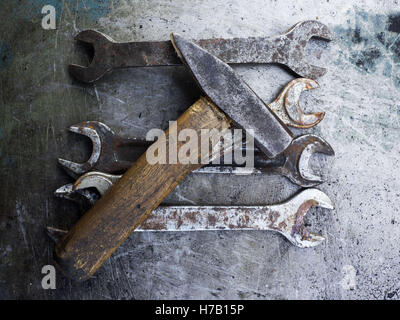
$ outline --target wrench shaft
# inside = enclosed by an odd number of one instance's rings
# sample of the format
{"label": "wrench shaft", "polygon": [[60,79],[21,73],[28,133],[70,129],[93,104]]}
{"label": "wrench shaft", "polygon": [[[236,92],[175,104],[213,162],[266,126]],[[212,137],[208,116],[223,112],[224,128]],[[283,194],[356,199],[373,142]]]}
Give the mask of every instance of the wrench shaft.
{"label": "wrench shaft", "polygon": [[141,224],[137,231],[190,231],[213,230],[278,230],[283,229],[278,225],[287,217],[282,213],[286,210],[285,205],[276,205],[274,206],[233,206],[229,207],[223,206],[218,207],[210,206],[173,206],[159,207],[152,212],[148,219]]}
{"label": "wrench shaft", "polygon": [[[130,168],[133,163],[134,163],[139,152],[133,152],[132,148],[136,148],[145,152],[146,148],[150,146],[152,142],[144,140],[134,139],[130,140],[126,140],[127,143],[122,144],[114,143],[113,148],[114,154],[118,155],[118,159],[124,159],[124,161],[120,161],[119,171],[124,171]],[[231,172],[237,169],[243,167],[244,164],[238,164],[233,154],[228,159],[225,155],[220,157],[218,163],[211,163],[195,172],[202,173],[219,173],[226,173]],[[254,152],[254,166],[249,169],[259,168],[258,171],[267,171],[273,168],[284,166],[285,161],[284,156],[280,155],[277,157],[271,159],[262,154],[256,146],[253,152]],[[246,148],[244,143],[241,151],[247,153],[252,151]],[[122,141],[117,135],[116,137],[116,141]],[[103,171],[101,167],[99,169]],[[243,169],[238,169],[239,171]],[[211,169],[216,168],[218,169]]]}
{"label": "wrench shaft", "polygon": [[121,43],[113,42],[108,50],[110,60],[108,62],[115,68],[135,67],[158,66],[164,66],[181,65],[182,63],[176,54],[174,49],[170,41],[161,41],[157,42],[129,42]]}
{"label": "wrench shaft", "polygon": [[[225,39],[221,38],[213,39],[206,39],[193,41],[213,55],[230,64],[251,63],[285,63],[285,56],[282,52],[283,45],[285,45],[282,36],[272,38],[239,38]],[[113,66],[113,68],[139,67],[158,66],[173,66],[182,64],[173,47],[171,41],[155,41],[153,42],[126,42],[122,43],[114,42],[107,48],[108,58],[106,62]]]}

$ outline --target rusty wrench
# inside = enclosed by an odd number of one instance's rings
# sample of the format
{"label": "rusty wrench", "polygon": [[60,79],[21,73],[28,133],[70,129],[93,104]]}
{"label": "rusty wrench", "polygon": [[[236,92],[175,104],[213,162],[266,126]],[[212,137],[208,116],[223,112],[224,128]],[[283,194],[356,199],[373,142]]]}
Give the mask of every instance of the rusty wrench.
{"label": "rusty wrench", "polygon": [[[323,76],[327,69],[309,64],[306,60],[306,46],[309,38],[316,37],[329,41],[333,38],[326,25],[314,20],[300,22],[291,27],[285,34],[274,37],[258,37],[223,39],[210,39],[194,41],[209,52],[227,63],[235,64],[244,63],[278,63],[286,66],[299,76],[315,79]],[[91,45],[94,50],[94,54],[88,67],[73,64],[69,66],[70,73],[77,79],[83,82],[90,83],[99,79],[107,73],[117,68],[149,66],[164,66],[181,64],[170,41],[148,42],[126,42],[122,43],[116,42],[110,37],[94,30],[84,30],[75,37],[77,41]]]}
{"label": "rusty wrench", "polygon": [[[312,187],[322,183],[323,179],[311,170],[309,164],[309,160],[314,153],[322,153],[328,155],[335,155],[332,147],[323,139],[315,135],[307,134],[294,139],[288,148],[280,155],[274,159],[270,159],[260,155],[255,156],[255,168],[224,165],[207,165],[192,172],[197,173],[218,173],[241,174],[257,174],[270,173],[282,175],[286,177],[292,182],[303,187]],[[101,153],[96,163],[87,162],[83,164],[72,163],[79,167],[70,165],[67,161],[67,166],[63,166],[68,170],[75,170],[76,176],[80,175],[75,168],[85,168],[82,173],[94,170],[102,171],[106,173],[113,172],[112,170],[106,170],[113,167],[121,170],[125,170],[131,166],[133,162],[125,161],[120,162],[114,160],[118,159],[118,153],[114,151],[111,153]],[[116,180],[120,177],[115,174]],[[108,150],[112,150],[111,146]],[[124,167],[126,163],[127,167]]]}
{"label": "rusty wrench", "polygon": [[[335,155],[332,147],[324,140],[316,135],[308,134],[293,139],[292,143],[282,154],[275,158],[271,159],[265,157],[256,150],[255,159],[255,167],[246,167],[223,165],[207,165],[192,172],[197,173],[259,174],[268,173],[279,174],[285,176],[292,182],[300,186],[307,187],[315,186],[323,182],[322,178],[311,171],[309,164],[309,160],[314,153],[320,153],[328,155]],[[124,171],[131,166],[133,161],[125,160],[120,160],[120,158],[127,159],[126,155],[120,156],[124,149],[119,149],[118,144],[114,141],[119,141],[117,136],[111,136],[115,139],[107,139],[112,142],[108,144],[102,143],[96,150],[103,152],[92,155],[88,161],[84,163],[77,163],[61,159],[59,161],[62,165],[72,176],[76,177],[88,171],[97,170],[109,173]],[[138,140],[132,139],[130,143],[135,144]],[[140,145],[144,145],[148,141],[140,141]]]}
{"label": "rusty wrench", "polygon": [[[310,187],[315,186],[323,182],[322,178],[313,173],[310,169],[309,160],[314,153],[322,153],[328,155],[335,155],[332,147],[323,139],[315,135],[307,134],[294,139],[288,148],[280,155],[274,159],[270,159],[264,156],[255,148],[255,168],[224,165],[209,165],[198,169],[192,172],[201,173],[261,174],[268,172],[282,175],[287,177],[291,181],[296,184],[305,187]],[[78,163],[63,159],[59,159],[59,163],[75,178],[83,173],[95,170],[111,173],[124,171],[130,167],[134,159],[129,159],[132,147],[127,154],[125,146],[135,146],[144,147],[148,146],[151,142],[142,140],[122,138],[115,135],[113,131],[101,122],[90,121],[80,125],[71,127],[76,131],[91,138],[93,145],[93,152],[89,160],[83,163]]]}
{"label": "rusty wrench", "polygon": [[[292,244],[298,247],[303,248],[313,247],[319,245],[325,238],[319,235],[308,232],[304,224],[304,217],[310,208],[316,206],[329,209],[333,209],[334,205],[327,195],[318,189],[311,188],[302,191],[287,201],[281,204],[266,206],[163,206],[159,207],[152,212],[146,221],[141,224],[135,231],[191,231],[214,230],[257,230],[274,231],[278,232],[288,239]],[[99,180],[93,175],[82,181],[88,187],[92,187],[99,188],[99,192],[103,193],[102,189],[103,179],[101,175],[98,175]],[[64,235],[66,231],[51,227],[47,227],[48,234],[55,240],[60,236]]]}

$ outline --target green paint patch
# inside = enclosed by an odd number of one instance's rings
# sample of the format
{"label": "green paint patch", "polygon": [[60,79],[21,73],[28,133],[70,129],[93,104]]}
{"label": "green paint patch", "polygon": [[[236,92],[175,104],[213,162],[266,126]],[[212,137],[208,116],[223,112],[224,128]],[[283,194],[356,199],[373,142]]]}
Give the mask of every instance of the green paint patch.
{"label": "green paint patch", "polygon": [[8,65],[12,58],[12,54],[11,50],[7,44],[6,42],[2,41],[0,43],[0,71]]}
{"label": "green paint patch", "polygon": [[400,87],[400,83],[397,75],[400,74],[400,15],[387,16],[385,15],[375,15],[363,11],[359,12],[348,11],[349,18],[346,25],[337,26],[334,30],[343,49],[337,61],[338,65],[346,66],[345,60],[349,62],[361,73],[374,73],[378,72],[391,79],[396,87]]}

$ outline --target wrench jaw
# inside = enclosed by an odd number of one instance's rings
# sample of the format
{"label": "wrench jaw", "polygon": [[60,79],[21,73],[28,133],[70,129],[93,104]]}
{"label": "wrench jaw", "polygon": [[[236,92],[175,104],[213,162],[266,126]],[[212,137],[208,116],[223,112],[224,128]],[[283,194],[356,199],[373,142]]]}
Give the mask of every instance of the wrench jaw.
{"label": "wrench jaw", "polygon": [[73,185],[73,191],[77,191],[77,192],[86,190],[89,188],[96,188],[96,189],[102,197],[112,186],[115,183],[123,176],[119,175],[115,175],[98,172],[92,171],[94,172],[89,172],[79,177]]}
{"label": "wrench jaw", "polygon": [[55,197],[70,200],[76,203],[85,211],[95,204],[100,198],[100,195],[91,189],[80,189],[78,190],[74,188],[74,184],[71,183],[64,185],[57,189],[54,193]]}
{"label": "wrench jaw", "polygon": [[86,162],[82,163],[78,163],[67,160],[58,157],[58,161],[63,168],[67,169],[68,172],[72,172],[75,175],[79,175],[83,174],[88,171],[89,171],[95,166],[98,161],[100,157],[101,147],[101,141],[100,137],[98,133],[94,128],[90,126],[90,122],[85,122],[80,124],[71,126],[69,129],[69,131],[86,136],[92,141],[93,149],[92,153],[90,157]]}
{"label": "wrench jaw", "polygon": [[[54,191],[54,196],[58,198],[69,200],[79,205],[82,212],[86,212],[88,210],[99,200],[102,195],[98,190],[97,185],[89,185],[85,188],[75,188],[76,181],[75,184],[71,183],[64,185],[60,187]],[[56,228],[49,226],[46,227],[46,232],[50,239],[57,243],[59,239],[67,233],[68,231]],[[93,190],[94,187],[97,191]]]}
{"label": "wrench jaw", "polygon": [[81,207],[83,212],[87,211],[91,207],[101,198],[104,194],[121,176],[111,175],[105,174],[101,172],[90,172],[86,174],[79,177],[75,182],[64,185],[57,189],[54,193],[55,197],[65,199],[72,201],[77,204]]}
{"label": "wrench jaw", "polygon": [[284,211],[287,215],[284,220],[284,224],[281,221],[281,225],[285,225],[279,231],[284,236],[294,245],[301,248],[307,248],[314,247],[322,243],[325,239],[323,236],[309,232],[304,225],[304,218],[311,207],[319,207],[329,209],[334,209],[333,203],[326,194],[319,190],[314,188],[303,190],[303,191],[286,203],[286,207]]}
{"label": "wrench jaw", "polygon": [[111,59],[107,59],[106,52],[107,52],[106,48],[110,46],[114,43],[114,40],[110,37],[104,34],[94,30],[84,30],[76,35],[74,39],[78,41],[78,43],[93,47],[94,55],[88,58],[90,62],[88,66],[84,66],[73,64],[69,64],[69,72],[77,79],[85,83],[90,83],[94,82],[102,77],[103,75],[112,70]]}
{"label": "wrench jaw", "polygon": [[[60,187],[54,192],[54,196],[58,198],[69,200],[79,205],[81,211],[84,212],[88,210],[100,199],[100,195],[91,189],[87,189],[75,190],[73,184],[69,183]],[[56,243],[68,232],[57,228],[48,226],[47,225],[46,230],[48,237]]]}
{"label": "wrench jaw", "polygon": [[107,68],[103,66],[98,65],[95,67],[92,62],[88,67],[83,66],[74,64],[70,64],[68,67],[69,73],[76,79],[77,79],[82,82],[90,84],[98,80],[106,74],[112,70],[112,68]]}
{"label": "wrench jaw", "polygon": [[298,44],[292,54],[293,56],[288,58],[287,66],[300,76],[307,77],[307,78],[316,79],[325,75],[328,69],[309,64],[305,59],[306,45],[310,38],[316,37],[326,41],[330,41],[334,38],[326,25],[314,20],[306,20],[308,21],[303,21],[296,24],[285,34],[292,39],[296,39]]}
{"label": "wrench jaw", "polygon": [[295,37],[302,40],[307,41],[312,37],[316,37],[322,39],[326,41],[332,41],[334,37],[332,33],[326,25],[316,20],[306,20],[295,24],[292,30],[295,34]]}
{"label": "wrench jaw", "polygon": [[291,235],[291,239],[288,239],[292,244],[300,248],[309,248],[314,247],[320,245],[324,240],[325,242],[325,237],[312,233],[308,233],[307,236],[304,236],[299,233],[297,233],[292,236]]}
{"label": "wrench jaw", "polygon": [[284,88],[276,99],[276,100],[269,104],[268,107],[277,114],[280,119],[286,124],[291,127],[303,129],[314,127],[316,125],[324,118],[325,114],[324,112],[320,112],[305,114],[300,106],[300,97],[303,91],[307,91],[315,88],[319,88],[319,84],[314,80],[306,78],[297,78],[288,83]]}
{"label": "wrench jaw", "polygon": [[311,144],[306,147],[300,156],[299,163],[299,170],[303,178],[312,181],[318,181],[323,182],[322,178],[314,173],[311,169],[309,164],[311,156],[316,153],[321,153],[327,155],[334,156],[334,151],[330,145],[325,141],[320,138],[316,140]]}
{"label": "wrench jaw", "polygon": [[313,127],[319,123],[325,117],[325,112],[318,112],[305,114],[300,106],[300,97],[302,92],[311,90],[317,88],[319,88],[319,84],[315,80],[304,78],[299,78],[290,82],[287,87],[284,94],[284,103],[285,110],[289,117],[293,121],[289,123],[289,126],[300,128],[309,128]]}
{"label": "wrench jaw", "polygon": [[314,187],[324,182],[321,177],[312,172],[309,165],[310,158],[315,153],[321,153],[327,155],[334,155],[334,151],[330,145],[324,140],[316,135],[308,134],[295,138],[292,143],[284,152],[286,157],[286,161],[282,169],[284,171],[284,175],[294,183],[304,187]]}
{"label": "wrench jaw", "polygon": [[70,127],[69,131],[86,136],[92,141],[92,153],[89,159],[84,163],[78,163],[63,159],[58,159],[58,161],[69,174],[75,178],[76,178],[85,173],[94,170],[99,170],[113,173],[125,171],[132,165],[131,161],[121,159],[118,151],[121,147],[133,145],[131,146],[141,147],[146,146],[145,141],[132,139],[126,140],[125,141],[117,137],[112,129],[103,123],[96,121],[87,121]]}

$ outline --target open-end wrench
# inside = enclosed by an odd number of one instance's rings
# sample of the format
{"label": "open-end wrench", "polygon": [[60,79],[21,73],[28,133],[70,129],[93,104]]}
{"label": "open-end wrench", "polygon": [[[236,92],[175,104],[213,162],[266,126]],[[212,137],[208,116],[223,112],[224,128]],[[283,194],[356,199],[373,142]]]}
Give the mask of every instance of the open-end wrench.
{"label": "open-end wrench", "polygon": [[[210,39],[194,41],[200,46],[227,63],[233,64],[246,63],[278,63],[286,66],[299,76],[315,79],[323,76],[327,69],[309,64],[306,60],[306,46],[309,39],[315,36],[329,42],[333,37],[326,25],[314,20],[310,20],[297,23],[284,34],[274,37],[258,37],[223,39]],[[78,80],[88,83],[94,82],[113,69],[130,67],[178,65],[182,63],[176,54],[171,41],[145,42],[126,42],[122,43],[116,42],[110,37],[94,30],[86,30],[79,33],[75,38],[78,41],[93,46],[94,54],[88,67],[73,64],[69,66],[70,73]]]}
{"label": "open-end wrench", "polygon": [[[287,201],[281,204],[265,206],[160,206],[151,213],[147,220],[142,223],[135,231],[191,231],[214,230],[257,230],[274,231],[278,232],[288,239],[293,245],[303,248],[313,247],[319,245],[325,238],[319,235],[308,232],[304,224],[304,217],[310,208],[317,206],[329,209],[333,209],[334,205],[327,195],[318,189],[311,188],[302,191]],[[67,232],[53,227],[48,227],[47,230],[49,235],[55,240]],[[99,179],[96,183],[95,176],[91,176],[85,183],[88,187],[93,187],[97,188],[102,185],[102,177],[98,175]],[[102,188],[100,187],[99,192],[102,193]]]}
{"label": "open-end wrench", "polygon": [[[289,147],[279,156],[273,159],[263,158],[265,159],[258,159],[260,167],[251,168],[245,167],[221,166],[214,166],[210,165],[197,169],[192,173],[209,173],[250,174],[262,174],[267,172],[282,175],[286,177],[294,183],[303,187],[313,187],[323,182],[322,178],[310,170],[309,161],[313,153],[317,152],[333,156],[334,152],[331,146],[321,138],[315,135],[310,134],[295,138]],[[113,184],[121,178],[121,175],[115,175],[102,172],[92,171],[80,176],[76,181],[73,187],[74,190],[81,190],[91,187],[94,180],[97,189],[102,193],[109,189]]]}
{"label": "open-end wrench", "polygon": [[[256,149],[255,154],[254,167],[249,167],[226,165],[215,165],[211,164],[195,170],[192,173],[204,173],[249,174],[262,174],[267,173],[283,175],[288,178],[291,182],[304,187],[310,187],[315,186],[323,182],[323,179],[310,169],[309,160],[314,153],[322,153],[328,155],[335,155],[332,147],[325,140],[315,135],[310,134],[301,136],[295,138],[287,149],[280,155],[272,159],[266,157]],[[120,158],[127,159],[126,155],[121,155],[124,149],[118,150],[117,144],[113,144],[111,139],[104,139],[105,142],[98,145],[99,147],[93,148],[97,153],[91,156],[87,162],[83,163],[76,163],[61,159],[60,163],[65,167],[70,174],[76,178],[81,174],[89,171],[96,170],[106,173],[111,173],[119,171],[124,171],[132,165],[134,159],[118,161]],[[139,141],[140,145],[151,142],[143,141]],[[130,141],[132,144],[138,140],[133,139]],[[109,135],[119,141],[117,136]],[[94,145],[97,140],[92,140]]]}

